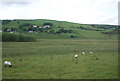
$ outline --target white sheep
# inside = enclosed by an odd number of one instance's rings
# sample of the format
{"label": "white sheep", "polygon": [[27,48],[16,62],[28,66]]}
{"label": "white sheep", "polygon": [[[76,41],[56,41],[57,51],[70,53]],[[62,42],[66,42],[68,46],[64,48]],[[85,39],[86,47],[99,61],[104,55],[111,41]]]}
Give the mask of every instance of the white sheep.
{"label": "white sheep", "polygon": [[82,52],[83,56],[85,53],[86,52]]}
{"label": "white sheep", "polygon": [[92,53],[94,52],[90,52],[88,53]]}
{"label": "white sheep", "polygon": [[73,57],[77,58],[79,56],[77,54]]}
{"label": "white sheep", "polygon": [[4,64],[5,67],[10,66],[8,67],[12,67],[12,66],[11,62],[7,61],[5,61]]}
{"label": "white sheep", "polygon": [[[73,61],[75,61],[76,65],[78,62],[78,58],[77,60],[78,56],[77,53],[76,55],[74,55]],[[74,59],[74,58],[75,58],[76,59]]]}

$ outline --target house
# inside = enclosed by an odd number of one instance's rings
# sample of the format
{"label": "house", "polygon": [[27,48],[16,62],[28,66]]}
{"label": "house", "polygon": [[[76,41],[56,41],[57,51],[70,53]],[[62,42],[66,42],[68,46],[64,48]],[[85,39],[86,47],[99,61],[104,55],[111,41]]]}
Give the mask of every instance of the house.
{"label": "house", "polygon": [[43,27],[48,28],[50,27],[50,25],[46,25]]}
{"label": "house", "polygon": [[51,26],[48,25],[44,25],[46,26],[39,26],[39,28],[49,28]]}
{"label": "house", "polygon": [[39,26],[39,28],[44,28],[41,26]]}
{"label": "house", "polygon": [[32,33],[34,31],[29,31],[27,32]]}
{"label": "house", "polygon": [[34,28],[38,27],[36,26],[38,25],[33,25]]}
{"label": "house", "polygon": [[8,29],[5,31],[10,32],[11,32],[11,29]]}

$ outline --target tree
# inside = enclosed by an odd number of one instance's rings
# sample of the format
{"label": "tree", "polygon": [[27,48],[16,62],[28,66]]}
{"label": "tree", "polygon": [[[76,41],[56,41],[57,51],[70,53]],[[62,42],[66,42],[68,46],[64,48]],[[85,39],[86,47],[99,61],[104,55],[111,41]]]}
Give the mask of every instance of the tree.
{"label": "tree", "polygon": [[63,29],[59,29],[56,33],[72,33],[74,31],[70,29],[68,30],[61,28]]}
{"label": "tree", "polygon": [[18,24],[21,22],[17,21]]}
{"label": "tree", "polygon": [[72,38],[73,38],[77,37],[74,35],[69,36]]}
{"label": "tree", "polygon": [[43,26],[50,25],[48,26],[52,26],[52,23],[46,22],[47,23],[43,23]]}
{"label": "tree", "polygon": [[55,33],[55,31],[54,30],[50,30],[50,33]]}
{"label": "tree", "polygon": [[12,21],[10,20],[3,20],[2,23],[3,25],[6,24],[10,23]]}
{"label": "tree", "polygon": [[28,31],[30,29],[27,27],[22,28],[23,31]]}

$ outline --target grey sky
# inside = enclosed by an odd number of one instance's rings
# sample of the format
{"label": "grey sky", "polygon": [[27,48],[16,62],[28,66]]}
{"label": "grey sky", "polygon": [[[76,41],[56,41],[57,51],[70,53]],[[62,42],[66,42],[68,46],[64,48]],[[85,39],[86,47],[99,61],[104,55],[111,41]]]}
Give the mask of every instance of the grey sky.
{"label": "grey sky", "polygon": [[118,24],[118,1],[120,0],[1,0],[0,5],[0,14],[1,12],[0,18],[3,19],[50,19],[54,20],[67,21],[79,23],[90,24]]}

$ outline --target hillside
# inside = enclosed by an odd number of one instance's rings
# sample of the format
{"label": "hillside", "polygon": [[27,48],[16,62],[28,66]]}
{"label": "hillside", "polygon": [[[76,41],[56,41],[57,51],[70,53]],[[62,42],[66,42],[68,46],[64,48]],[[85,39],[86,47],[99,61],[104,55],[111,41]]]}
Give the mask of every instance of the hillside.
{"label": "hillside", "polygon": [[16,19],[14,20],[3,20],[2,23],[3,32],[20,33],[30,34],[33,35],[38,38],[55,38],[59,39],[58,38],[62,39],[67,38],[79,38],[92,39],[96,38],[94,39],[101,38],[99,39],[104,38],[102,39],[111,38],[116,38],[117,36],[117,34],[113,35],[112,33],[112,35],[108,33],[107,34],[105,33],[101,33],[104,32],[110,32],[118,27],[116,26],[118,25],[105,25],[89,24],[82,24],[70,22],[63,21],[51,20],[44,19],[28,20]]}

